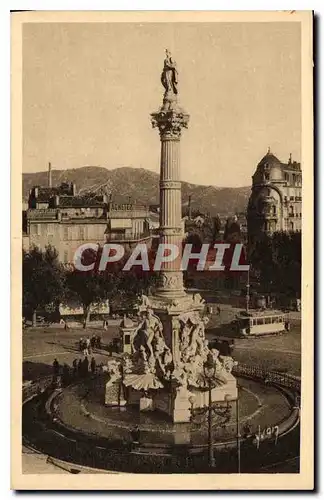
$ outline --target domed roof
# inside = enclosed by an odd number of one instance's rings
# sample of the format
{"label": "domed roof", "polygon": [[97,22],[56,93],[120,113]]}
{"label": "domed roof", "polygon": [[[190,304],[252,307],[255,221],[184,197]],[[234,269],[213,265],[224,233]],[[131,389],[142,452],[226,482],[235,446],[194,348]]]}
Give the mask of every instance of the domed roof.
{"label": "domed roof", "polygon": [[269,147],[267,154],[262,158],[257,167],[254,180],[256,182],[266,180],[262,177],[267,176],[269,181],[280,181],[284,180],[284,173],[282,168],[282,164],[278,158],[271,152]]}
{"label": "domed roof", "polygon": [[280,169],[282,165],[279,159],[272,153],[271,154],[270,148],[269,148],[267,153],[261,160],[258,165],[258,167],[280,167]]}

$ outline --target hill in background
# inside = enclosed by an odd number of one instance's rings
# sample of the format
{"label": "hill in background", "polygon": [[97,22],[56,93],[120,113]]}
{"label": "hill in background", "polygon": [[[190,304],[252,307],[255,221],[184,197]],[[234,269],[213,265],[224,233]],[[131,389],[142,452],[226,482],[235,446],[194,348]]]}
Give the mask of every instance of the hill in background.
{"label": "hill in background", "polygon": [[[62,182],[75,182],[78,192],[83,192],[89,189],[95,189],[102,185],[107,183],[107,191],[112,193],[113,199],[117,202],[130,200],[134,202],[146,204],[159,204],[159,174],[141,168],[123,167],[111,170],[97,166],[86,166],[77,169],[57,170],[52,170],[52,186],[58,185]],[[182,181],[182,203],[187,206],[189,194],[192,198],[192,208],[215,215],[223,213],[245,212],[251,189],[250,187],[230,188],[221,188],[192,184]],[[43,172],[23,173],[23,199],[28,200],[29,189],[36,185],[48,186],[48,172]]]}

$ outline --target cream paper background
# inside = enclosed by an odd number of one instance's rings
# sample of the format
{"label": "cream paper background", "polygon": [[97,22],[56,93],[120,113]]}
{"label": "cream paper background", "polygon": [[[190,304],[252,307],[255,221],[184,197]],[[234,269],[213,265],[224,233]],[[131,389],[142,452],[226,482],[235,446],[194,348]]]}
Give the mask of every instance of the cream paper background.
{"label": "cream paper background", "polygon": [[[115,12],[73,11],[11,13],[11,291],[11,485],[11,489],[94,490],[268,490],[312,489],[314,470],[314,399],[313,395],[314,373],[314,278],[313,259],[314,237],[313,204],[313,72],[312,11],[252,12],[237,11],[229,12],[203,11],[189,12],[185,11],[147,12],[133,11]],[[22,336],[21,317],[22,291],[21,258],[22,241],[21,226],[22,194],[22,25],[31,22],[35,23],[50,22],[88,23],[115,22],[194,22],[198,23],[211,22],[296,22],[301,24],[301,42],[302,60],[301,64],[302,128],[301,160],[303,175],[302,253],[303,257],[302,276],[302,390],[300,474],[172,474],[168,475],[140,474],[99,474],[75,475],[71,474],[53,475],[22,474],[21,398],[22,394]]]}

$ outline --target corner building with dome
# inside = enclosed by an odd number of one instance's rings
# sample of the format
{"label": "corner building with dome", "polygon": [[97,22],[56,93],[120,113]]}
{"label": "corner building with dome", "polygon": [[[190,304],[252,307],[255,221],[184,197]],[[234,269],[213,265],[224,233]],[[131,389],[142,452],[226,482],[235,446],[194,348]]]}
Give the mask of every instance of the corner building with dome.
{"label": "corner building with dome", "polygon": [[302,173],[300,163],[292,160],[291,155],[287,163],[283,163],[271,152],[269,147],[268,152],[260,161],[252,178],[252,192],[249,199],[247,211],[247,216],[249,247],[253,246],[253,242],[257,241],[263,233],[270,234],[279,231],[292,232],[301,231],[302,223]]}

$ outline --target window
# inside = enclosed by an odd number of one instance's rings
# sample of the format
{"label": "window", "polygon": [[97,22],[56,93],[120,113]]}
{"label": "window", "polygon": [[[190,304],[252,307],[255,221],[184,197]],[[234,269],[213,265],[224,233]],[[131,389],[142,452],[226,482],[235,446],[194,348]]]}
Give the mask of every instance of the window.
{"label": "window", "polygon": [[276,212],[276,207],[274,204],[273,209],[273,215],[276,215],[277,211]]}
{"label": "window", "polygon": [[38,236],[39,234],[39,225],[37,224],[31,224],[30,229],[32,235]]}
{"label": "window", "polygon": [[124,345],[129,345],[130,343],[130,335],[128,334],[127,333],[124,337]]}
{"label": "window", "polygon": [[85,231],[83,226],[80,226],[79,229],[79,238],[80,240],[84,240],[85,238]]}
{"label": "window", "polygon": [[64,226],[63,231],[63,240],[67,241],[69,238],[69,230],[68,226]]}
{"label": "window", "polygon": [[269,181],[270,180],[270,176],[269,173],[265,173],[264,175],[264,179],[265,181]]}

